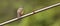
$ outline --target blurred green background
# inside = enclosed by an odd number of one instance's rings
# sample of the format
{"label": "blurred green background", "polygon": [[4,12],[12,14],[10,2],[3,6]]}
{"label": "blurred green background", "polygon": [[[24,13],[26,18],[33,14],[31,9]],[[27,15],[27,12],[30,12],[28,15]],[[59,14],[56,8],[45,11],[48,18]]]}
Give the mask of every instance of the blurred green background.
{"label": "blurred green background", "polygon": [[[22,6],[24,7],[24,11],[23,9],[24,14],[31,12],[37,9],[42,8],[46,6],[48,6],[54,4],[58,2],[60,2],[60,0],[0,0],[0,23],[1,23],[12,18],[16,17],[17,13],[16,12],[19,7]],[[60,26],[60,6],[59,6],[52,8],[48,10],[41,12],[31,16],[25,18],[11,23],[9,24],[3,25],[6,26]]]}

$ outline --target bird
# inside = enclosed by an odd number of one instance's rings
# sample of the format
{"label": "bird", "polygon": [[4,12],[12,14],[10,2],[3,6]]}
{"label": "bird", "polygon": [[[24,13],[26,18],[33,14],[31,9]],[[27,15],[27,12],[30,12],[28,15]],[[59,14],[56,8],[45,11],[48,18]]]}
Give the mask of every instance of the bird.
{"label": "bird", "polygon": [[17,9],[17,17],[21,17],[23,14],[23,7],[21,7]]}

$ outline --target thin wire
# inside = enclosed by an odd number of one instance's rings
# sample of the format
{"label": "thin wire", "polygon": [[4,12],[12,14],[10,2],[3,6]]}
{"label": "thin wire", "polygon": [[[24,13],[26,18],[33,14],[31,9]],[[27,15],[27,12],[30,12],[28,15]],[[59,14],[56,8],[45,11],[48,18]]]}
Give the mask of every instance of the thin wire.
{"label": "thin wire", "polygon": [[30,13],[24,15],[20,17],[15,18],[2,23],[0,23],[0,25],[2,25],[15,21],[21,18],[25,18],[27,16],[31,15],[35,13],[40,12],[44,10],[49,9],[56,6],[60,5],[60,3],[55,3],[57,4],[54,4],[50,6],[40,9]]}

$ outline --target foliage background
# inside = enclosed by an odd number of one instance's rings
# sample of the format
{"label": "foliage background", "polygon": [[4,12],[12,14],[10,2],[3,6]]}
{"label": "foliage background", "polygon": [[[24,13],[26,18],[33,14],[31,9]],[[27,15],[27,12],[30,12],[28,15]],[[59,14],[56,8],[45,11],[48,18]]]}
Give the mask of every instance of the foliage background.
{"label": "foliage background", "polygon": [[[21,6],[24,6],[24,11],[23,9],[24,14],[28,13],[40,8],[54,4],[58,2],[60,2],[60,0],[0,0],[0,23],[9,19],[16,17],[17,13],[16,14],[17,9]],[[9,24],[3,25],[6,26],[60,26],[60,6],[56,6],[58,7],[52,8],[50,9],[36,14],[25,18],[21,20],[16,21]]]}

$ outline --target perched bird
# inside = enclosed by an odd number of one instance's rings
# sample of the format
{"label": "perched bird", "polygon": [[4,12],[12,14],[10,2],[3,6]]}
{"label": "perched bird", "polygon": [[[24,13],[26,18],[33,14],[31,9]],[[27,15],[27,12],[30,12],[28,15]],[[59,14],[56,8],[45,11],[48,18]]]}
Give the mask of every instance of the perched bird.
{"label": "perched bird", "polygon": [[23,7],[19,7],[21,8],[18,8],[17,13],[17,17],[19,17],[23,15]]}

